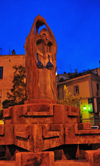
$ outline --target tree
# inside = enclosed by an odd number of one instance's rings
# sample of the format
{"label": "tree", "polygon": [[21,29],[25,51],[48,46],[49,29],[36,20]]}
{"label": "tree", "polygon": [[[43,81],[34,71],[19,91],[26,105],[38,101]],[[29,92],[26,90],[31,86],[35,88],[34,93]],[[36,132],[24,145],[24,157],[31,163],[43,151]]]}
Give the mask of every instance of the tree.
{"label": "tree", "polygon": [[67,105],[79,107],[79,103],[81,98],[77,95],[76,96],[72,95],[72,93],[68,91],[68,86],[67,88],[65,84],[64,87],[64,92],[65,96],[64,94],[64,99],[58,101],[58,104]]}
{"label": "tree", "polygon": [[24,67],[20,65],[21,66],[13,66],[14,72],[14,77],[12,82],[13,84],[13,86],[11,90],[11,93],[7,93],[7,97],[8,99],[3,101],[2,103],[3,107],[3,108],[7,108],[7,107],[15,105],[24,104],[24,102],[27,98],[26,85],[26,72],[25,67]]}

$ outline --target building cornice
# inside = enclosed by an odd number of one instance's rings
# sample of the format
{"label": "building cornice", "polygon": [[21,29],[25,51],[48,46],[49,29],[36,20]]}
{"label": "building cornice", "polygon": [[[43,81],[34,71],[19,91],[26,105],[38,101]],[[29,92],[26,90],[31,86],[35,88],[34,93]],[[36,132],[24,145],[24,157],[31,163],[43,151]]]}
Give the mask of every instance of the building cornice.
{"label": "building cornice", "polygon": [[70,79],[63,81],[58,83],[58,85],[66,84],[69,83],[67,84],[71,83],[70,84],[74,83],[81,82],[88,80],[91,80],[89,79],[93,80],[100,81],[100,76],[93,74],[88,74],[81,76]]}
{"label": "building cornice", "polygon": [[25,56],[24,54],[20,54],[16,55],[0,55],[0,59],[4,59],[7,58],[5,59],[10,58],[22,57],[26,57]]}

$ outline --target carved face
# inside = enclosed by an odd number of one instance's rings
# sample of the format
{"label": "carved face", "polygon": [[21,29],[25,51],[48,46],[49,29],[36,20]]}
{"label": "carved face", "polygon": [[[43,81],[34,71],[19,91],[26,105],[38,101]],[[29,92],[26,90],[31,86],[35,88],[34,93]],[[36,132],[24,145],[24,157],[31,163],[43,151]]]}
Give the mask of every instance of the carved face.
{"label": "carved face", "polygon": [[52,55],[52,49],[53,43],[51,39],[50,38],[48,31],[46,29],[42,29],[39,34],[38,37],[38,39],[36,39],[36,47],[37,53],[43,57],[44,59],[48,57],[48,53],[51,57]]}

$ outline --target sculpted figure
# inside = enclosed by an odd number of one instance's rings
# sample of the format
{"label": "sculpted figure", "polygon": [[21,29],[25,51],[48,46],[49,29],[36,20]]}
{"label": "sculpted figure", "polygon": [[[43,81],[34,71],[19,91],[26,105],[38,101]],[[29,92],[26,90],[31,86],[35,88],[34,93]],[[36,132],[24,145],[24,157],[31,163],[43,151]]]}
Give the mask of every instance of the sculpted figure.
{"label": "sculpted figure", "polygon": [[[56,77],[56,58],[57,46],[54,35],[53,34],[51,30],[47,24],[44,18],[39,15],[35,18],[33,25],[29,34],[27,38],[26,37],[25,47],[26,65],[27,83],[27,90],[28,100],[33,99],[35,99],[35,101],[38,99],[49,99],[53,101],[55,101],[57,100],[57,96]],[[43,28],[39,34],[39,27],[43,25],[43,23],[46,27],[47,28]]]}

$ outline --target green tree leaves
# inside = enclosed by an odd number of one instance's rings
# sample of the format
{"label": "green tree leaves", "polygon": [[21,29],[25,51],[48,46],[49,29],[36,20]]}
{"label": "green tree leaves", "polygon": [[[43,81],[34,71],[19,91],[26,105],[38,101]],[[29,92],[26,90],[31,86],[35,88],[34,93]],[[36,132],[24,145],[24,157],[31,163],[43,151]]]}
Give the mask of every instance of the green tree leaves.
{"label": "green tree leaves", "polygon": [[72,95],[72,93],[68,91],[68,86],[67,88],[65,84],[64,86],[64,99],[63,99],[59,101],[58,100],[58,104],[67,105],[79,107],[79,103],[81,98],[77,95],[76,96]]}
{"label": "green tree leaves", "polygon": [[13,86],[11,90],[11,93],[7,93],[7,95],[8,99],[2,102],[3,106],[3,108],[7,108],[7,107],[15,105],[24,104],[24,102],[27,98],[26,85],[26,72],[25,67],[24,67],[20,65],[21,66],[13,66],[14,71],[14,75],[12,83],[13,83]]}

